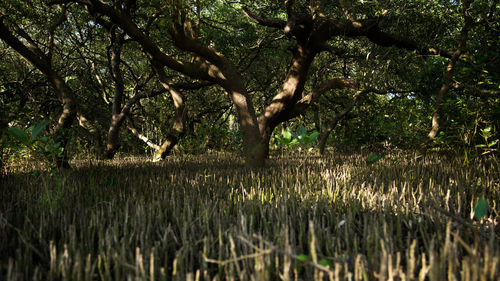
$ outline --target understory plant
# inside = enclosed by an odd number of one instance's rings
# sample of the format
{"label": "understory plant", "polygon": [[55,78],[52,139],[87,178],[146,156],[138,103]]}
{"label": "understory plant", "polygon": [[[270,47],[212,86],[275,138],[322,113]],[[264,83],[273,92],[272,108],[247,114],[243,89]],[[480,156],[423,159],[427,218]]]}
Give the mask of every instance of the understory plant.
{"label": "understory plant", "polygon": [[292,131],[287,127],[284,131],[281,136],[277,135],[274,135],[274,139],[278,142],[283,152],[283,149],[287,149],[290,150],[297,145],[299,145],[298,151],[301,151],[306,148],[308,152],[312,152],[312,148],[311,146],[317,139],[319,135],[318,131],[314,131],[308,134],[307,129],[301,125],[298,130],[297,134]]}
{"label": "understory plant", "polygon": [[45,128],[48,123],[48,120],[44,120],[39,123],[23,129],[15,126],[10,127],[5,130],[5,138],[6,136],[5,146],[10,149],[14,153],[16,153],[36,159],[47,165],[50,169],[54,169],[56,166],[57,159],[62,157],[64,149],[59,141],[57,142],[49,135],[44,134]]}

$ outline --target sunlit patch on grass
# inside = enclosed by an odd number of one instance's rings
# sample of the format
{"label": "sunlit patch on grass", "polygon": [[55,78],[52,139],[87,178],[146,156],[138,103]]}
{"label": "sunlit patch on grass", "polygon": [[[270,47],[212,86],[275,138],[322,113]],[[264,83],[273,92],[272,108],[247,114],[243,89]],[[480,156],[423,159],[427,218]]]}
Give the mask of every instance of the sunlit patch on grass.
{"label": "sunlit patch on grass", "polygon": [[[465,168],[459,158],[430,155],[419,158],[406,154],[387,155],[370,164],[365,161],[369,155],[336,155],[325,158],[293,156],[270,159],[265,169],[249,171],[239,157],[225,154],[193,157],[172,157],[160,163],[134,158],[73,163],[74,171],[51,175],[47,172],[13,171],[2,178],[0,192],[0,280],[315,280],[498,280],[500,259],[498,212],[500,171],[495,161],[482,160]],[[486,203],[487,213],[479,203],[482,197]]]}

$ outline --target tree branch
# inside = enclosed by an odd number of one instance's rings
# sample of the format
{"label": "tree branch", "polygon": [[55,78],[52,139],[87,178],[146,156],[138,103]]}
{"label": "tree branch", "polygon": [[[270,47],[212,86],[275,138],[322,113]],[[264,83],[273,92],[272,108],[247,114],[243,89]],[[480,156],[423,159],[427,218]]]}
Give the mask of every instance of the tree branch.
{"label": "tree branch", "polygon": [[253,21],[260,25],[274,28],[279,29],[284,29],[287,23],[284,20],[272,18],[262,17],[254,14],[246,7],[242,7],[242,12]]}
{"label": "tree branch", "polygon": [[304,113],[307,108],[313,104],[325,93],[331,90],[336,89],[357,89],[358,85],[352,81],[346,78],[342,77],[336,77],[338,78],[333,78],[321,84],[320,86],[304,97],[294,105],[291,115],[295,117]]}

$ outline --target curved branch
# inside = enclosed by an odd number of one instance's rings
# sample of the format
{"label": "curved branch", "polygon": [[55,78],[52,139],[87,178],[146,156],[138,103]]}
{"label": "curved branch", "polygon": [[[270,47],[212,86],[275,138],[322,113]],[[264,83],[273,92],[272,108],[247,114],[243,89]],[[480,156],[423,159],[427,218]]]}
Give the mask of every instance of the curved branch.
{"label": "curved branch", "polygon": [[292,111],[292,115],[295,117],[304,113],[307,108],[312,105],[325,93],[331,90],[336,89],[357,89],[358,85],[354,82],[346,78],[342,77],[336,77],[338,78],[333,78],[321,84],[320,86],[304,97],[295,105]]}
{"label": "curved branch", "polygon": [[279,29],[284,29],[287,23],[283,20],[274,18],[269,18],[256,15],[250,11],[247,7],[242,7],[242,12],[253,21],[260,25],[274,28]]}

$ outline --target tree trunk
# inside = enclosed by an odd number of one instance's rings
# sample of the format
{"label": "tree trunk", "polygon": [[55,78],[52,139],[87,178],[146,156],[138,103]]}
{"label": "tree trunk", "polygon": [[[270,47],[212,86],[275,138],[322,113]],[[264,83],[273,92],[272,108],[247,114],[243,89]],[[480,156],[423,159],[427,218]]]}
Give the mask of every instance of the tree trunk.
{"label": "tree trunk", "polygon": [[60,146],[64,148],[62,155],[57,157],[56,163],[58,167],[69,168],[66,148],[70,138],[70,130],[73,123],[76,118],[77,108],[75,102],[74,93],[59,75],[52,67],[50,58],[46,55],[36,46],[29,48],[15,36],[12,33],[4,24],[2,18],[0,18],[0,38],[46,76],[48,80],[58,94],[62,105],[62,112],[59,117],[55,132],[55,141],[60,143]]}
{"label": "tree trunk", "polygon": [[64,150],[61,156],[57,160],[57,166],[64,168],[71,168],[68,161],[67,146],[71,137],[71,127],[77,116],[77,107],[74,102],[73,91],[69,88],[61,77],[51,70],[50,74],[46,75],[53,86],[59,94],[62,103],[63,109],[61,114],[59,117],[55,132],[55,140],[60,143]]}
{"label": "tree trunk", "polygon": [[153,157],[153,162],[159,161],[165,159],[167,155],[169,155],[171,151],[182,137],[184,136],[186,131],[186,127],[187,111],[184,104],[184,99],[182,95],[172,86],[171,81],[167,77],[161,65],[152,60],[151,59],[153,68],[155,71],[161,84],[170,94],[173,104],[175,108],[175,118],[172,130],[172,132],[168,134],[166,140],[161,146],[155,153]]}
{"label": "tree trunk", "polygon": [[335,128],[339,120],[339,117],[338,119],[336,114],[333,119],[327,128],[322,132],[321,133],[319,137],[319,151],[320,155],[324,155],[327,141],[331,133]]}
{"label": "tree trunk", "polygon": [[105,159],[112,159],[120,147],[120,143],[119,132],[124,120],[126,116],[122,110],[122,106],[124,91],[124,85],[123,76],[120,68],[121,58],[121,51],[124,39],[124,33],[120,30],[117,35],[114,27],[109,30],[111,44],[108,49],[108,59],[110,72],[114,83],[114,96],[112,106],[112,113],[110,126],[108,131],[108,135],[105,154]]}
{"label": "tree trunk", "polygon": [[281,123],[282,123],[296,116],[292,114],[295,104],[302,98],[305,82],[307,81],[308,71],[316,54],[301,44],[298,44],[293,51],[293,57],[287,75],[280,91],[273,99],[270,105],[266,107],[264,111],[258,117],[259,129],[265,148],[263,152],[267,158],[269,152],[269,142],[275,127]]}
{"label": "tree trunk", "polygon": [[443,74],[443,80],[442,85],[439,92],[436,100],[435,109],[432,119],[432,127],[430,131],[427,136],[428,140],[424,142],[424,146],[431,140],[435,138],[438,134],[440,130],[440,126],[442,115],[442,106],[445,100],[452,82],[452,77],[455,66],[463,51],[466,46],[468,33],[471,28],[473,24],[469,9],[472,1],[468,0],[463,2],[463,10],[464,22],[465,22],[460,35],[458,46],[456,51],[452,53],[450,60],[444,73]]}
{"label": "tree trunk", "polygon": [[259,130],[259,126],[252,102],[247,93],[240,75],[236,72],[233,72],[233,75],[229,76],[225,87],[234,105],[238,118],[242,135],[244,153],[246,164],[250,167],[262,167],[264,166],[268,151],[268,140],[266,143]]}

